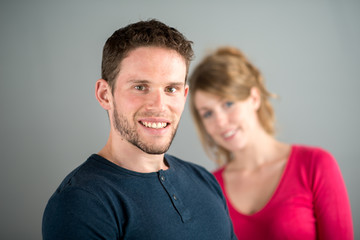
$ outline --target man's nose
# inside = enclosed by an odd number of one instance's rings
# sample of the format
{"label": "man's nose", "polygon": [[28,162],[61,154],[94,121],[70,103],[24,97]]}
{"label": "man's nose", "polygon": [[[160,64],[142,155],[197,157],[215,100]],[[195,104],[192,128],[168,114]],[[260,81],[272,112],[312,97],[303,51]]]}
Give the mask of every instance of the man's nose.
{"label": "man's nose", "polygon": [[148,108],[151,109],[155,109],[162,110],[165,108],[166,102],[165,104],[166,99],[165,92],[160,89],[157,89],[152,92],[152,93],[148,95]]}

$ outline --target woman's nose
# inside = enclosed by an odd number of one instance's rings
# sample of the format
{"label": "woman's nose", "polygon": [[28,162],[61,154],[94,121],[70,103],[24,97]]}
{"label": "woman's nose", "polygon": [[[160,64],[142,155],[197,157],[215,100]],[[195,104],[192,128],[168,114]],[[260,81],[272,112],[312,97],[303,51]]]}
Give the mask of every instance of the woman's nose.
{"label": "woman's nose", "polygon": [[217,127],[221,127],[225,126],[228,122],[228,120],[226,114],[221,112],[217,112],[215,115],[215,124]]}

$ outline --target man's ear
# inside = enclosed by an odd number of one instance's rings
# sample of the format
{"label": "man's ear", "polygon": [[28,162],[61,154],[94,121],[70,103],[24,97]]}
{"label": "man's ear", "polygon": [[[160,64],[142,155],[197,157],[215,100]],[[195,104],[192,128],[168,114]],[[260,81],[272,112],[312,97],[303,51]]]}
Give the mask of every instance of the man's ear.
{"label": "man's ear", "polygon": [[102,107],[106,110],[110,110],[112,106],[112,96],[111,89],[108,83],[104,79],[100,79],[96,82],[95,91],[95,96],[98,101]]}
{"label": "man's ear", "polygon": [[260,108],[261,102],[261,97],[259,89],[256,87],[252,87],[250,91],[250,97],[253,104],[254,108],[256,111]]}
{"label": "man's ear", "polygon": [[189,85],[185,84],[184,93],[184,95],[185,99],[186,99],[189,92]]}

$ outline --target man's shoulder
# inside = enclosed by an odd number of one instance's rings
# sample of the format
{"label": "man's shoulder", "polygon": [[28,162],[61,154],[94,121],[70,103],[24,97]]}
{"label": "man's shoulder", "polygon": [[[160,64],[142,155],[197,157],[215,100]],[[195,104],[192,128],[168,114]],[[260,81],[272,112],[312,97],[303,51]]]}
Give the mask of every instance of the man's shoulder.
{"label": "man's shoulder", "polygon": [[80,186],[85,183],[92,178],[91,177],[91,176],[94,169],[92,166],[94,165],[91,159],[91,155],[87,160],[67,174],[66,176],[61,183],[57,191],[61,191],[69,187],[70,186]]}
{"label": "man's shoulder", "polygon": [[187,168],[203,172],[208,173],[209,173],[205,168],[195,163],[185,160],[179,158],[170,154],[165,154],[165,158],[169,163],[171,168],[171,165],[175,165],[175,167],[178,167]]}
{"label": "man's shoulder", "polygon": [[[110,236],[116,233],[116,223],[114,214],[111,211],[110,197],[111,193],[108,187],[102,183],[106,182],[106,178],[100,177],[105,174],[90,157],[87,160],[68,174],[50,198],[46,205],[43,216],[42,228],[44,239],[93,239],[93,236],[87,237],[94,232],[102,232]],[[106,239],[115,239],[112,237],[106,237]],[[119,207],[117,212],[122,213]],[[106,197],[110,199],[108,201]],[[95,170],[100,169],[100,171]]]}
{"label": "man's shoulder", "polygon": [[[107,190],[111,189],[112,185],[120,183],[119,179],[121,178],[121,171],[115,167],[110,163],[108,163],[96,154],[93,154],[84,162],[69,173],[62,181],[56,190],[53,196],[60,195],[64,193],[68,195],[72,192],[82,192],[85,194],[91,194],[95,196],[101,195],[101,193]],[[113,177],[113,176],[117,176],[116,182]]]}
{"label": "man's shoulder", "polygon": [[182,176],[185,175],[192,178],[201,179],[206,182],[212,184],[216,183],[217,185],[217,182],[213,175],[205,168],[204,167],[192,162],[180,159],[180,158],[167,154],[164,156],[169,163],[171,168],[175,168],[174,169],[177,174]]}

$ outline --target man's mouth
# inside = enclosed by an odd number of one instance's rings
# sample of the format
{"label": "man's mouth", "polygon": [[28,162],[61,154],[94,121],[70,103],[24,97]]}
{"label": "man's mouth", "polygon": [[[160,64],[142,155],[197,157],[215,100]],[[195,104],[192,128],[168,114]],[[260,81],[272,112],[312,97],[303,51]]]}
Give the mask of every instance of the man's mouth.
{"label": "man's mouth", "polygon": [[149,128],[157,129],[164,128],[169,124],[165,122],[152,122],[140,121],[141,124],[146,127]]}

